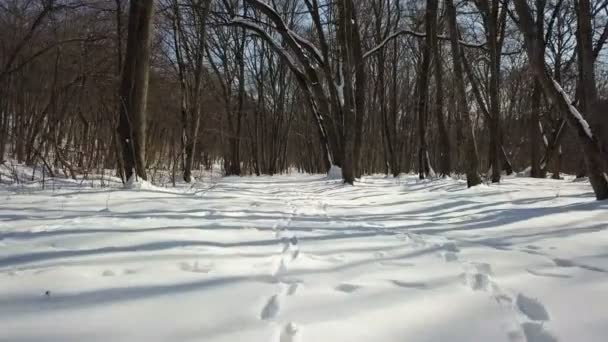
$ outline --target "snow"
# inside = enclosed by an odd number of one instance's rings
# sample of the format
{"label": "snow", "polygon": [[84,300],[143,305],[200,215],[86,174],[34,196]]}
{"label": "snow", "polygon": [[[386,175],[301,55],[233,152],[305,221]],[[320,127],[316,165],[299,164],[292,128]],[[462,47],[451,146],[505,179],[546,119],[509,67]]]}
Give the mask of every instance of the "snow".
{"label": "snow", "polygon": [[135,174],[126,182],[125,187],[125,189],[136,190],[157,190],[159,189],[149,182],[140,178],[138,178]]}
{"label": "snow", "polygon": [[608,202],[595,201],[588,182],[504,176],[502,184],[468,188],[463,180],[443,179],[419,181],[416,175],[364,177],[353,186],[344,186],[341,180],[329,180],[325,175],[291,175],[267,177],[229,177],[195,184],[190,188],[165,188],[149,185],[126,189],[119,183],[107,188],[91,187],[85,182],[43,191],[40,185],[0,185],[0,340],[13,341],[314,341],[529,341],[604,341],[608,335],[608,254]]}
{"label": "snow", "polygon": [[301,50],[302,50],[302,46],[300,45],[304,45],[308,51],[311,51],[314,55],[316,60],[322,63],[326,63],[321,52],[312,42],[301,36],[292,30],[288,30],[287,32],[294,40],[300,49]]}
{"label": "snow", "polygon": [[334,165],[332,165],[329,170],[327,175],[327,179],[330,180],[335,180],[342,179],[343,175],[342,173],[342,169],[338,166]]}
{"label": "snow", "polygon": [[342,107],[346,106],[345,105],[344,88],[345,81],[344,79],[343,66],[341,62],[338,62],[338,79],[335,83],[335,87],[337,92],[338,99],[341,106]]}
{"label": "snow", "polygon": [[568,105],[570,114],[576,118],[579,122],[584,131],[589,138],[589,139],[593,139],[593,135],[590,127],[588,123],[572,103],[569,97],[557,81],[553,79],[554,88],[559,92],[563,99]]}

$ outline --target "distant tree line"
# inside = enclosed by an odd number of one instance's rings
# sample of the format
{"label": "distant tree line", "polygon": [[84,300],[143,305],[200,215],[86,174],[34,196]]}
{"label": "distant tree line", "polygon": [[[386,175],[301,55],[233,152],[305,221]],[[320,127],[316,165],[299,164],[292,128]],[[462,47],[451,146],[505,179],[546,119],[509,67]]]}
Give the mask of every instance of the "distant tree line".
{"label": "distant tree line", "polygon": [[112,168],[125,180],[134,176],[145,178],[151,169],[172,170],[191,183],[193,170],[221,164],[226,175],[283,173],[292,168],[308,172],[326,172],[333,166],[341,167],[344,181],[351,184],[362,174],[417,172],[421,178],[464,174],[470,187],[485,179],[499,183],[502,175],[524,170],[537,179],[569,172],[589,178],[597,199],[608,199],[608,81],[605,44],[608,37],[608,1],[572,0],[111,0],[0,0],[0,160],[13,159],[29,165],[43,165],[49,174],[73,177]]}

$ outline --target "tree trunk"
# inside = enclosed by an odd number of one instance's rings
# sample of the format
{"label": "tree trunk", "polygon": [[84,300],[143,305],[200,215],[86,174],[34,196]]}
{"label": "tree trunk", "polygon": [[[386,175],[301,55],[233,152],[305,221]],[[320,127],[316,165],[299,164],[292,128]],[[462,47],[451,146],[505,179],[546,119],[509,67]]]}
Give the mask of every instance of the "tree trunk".
{"label": "tree trunk", "polygon": [[127,45],[120,89],[120,113],[118,129],[121,141],[124,160],[125,175],[128,180],[135,174],[146,181],[145,147],[146,137],[146,110],[149,76],[149,66],[152,23],[154,4],[154,0],[142,0],[138,1],[132,0],[130,6]]}
{"label": "tree trunk", "polygon": [[427,0],[425,17],[426,37],[423,43],[423,53],[418,78],[418,88],[417,86],[418,98],[417,110],[418,116],[418,136],[419,140],[418,161],[418,168],[419,178],[423,179],[430,174],[430,164],[428,158],[428,149],[426,139],[426,130],[428,106],[428,97],[430,60],[432,48],[431,37],[433,35],[432,26],[434,12],[433,11],[435,0]]}
{"label": "tree trunk", "polygon": [[534,87],[532,92],[530,120],[528,125],[529,135],[529,140],[531,168],[531,172],[530,176],[534,178],[544,178],[543,172],[540,166],[540,150],[541,140],[539,127],[540,119],[539,113],[541,106],[541,91],[540,86],[537,81],[534,81]]}
{"label": "tree trunk", "polygon": [[474,128],[470,118],[465,86],[464,75],[462,68],[463,63],[462,56],[462,50],[459,41],[459,34],[456,15],[456,9],[452,0],[446,0],[446,6],[450,35],[450,41],[451,45],[454,74],[456,81],[456,87],[458,111],[463,125],[461,126],[469,130],[469,134],[462,134],[462,138],[464,139],[467,158],[465,164],[467,179],[468,188],[482,183],[479,173],[479,160],[477,148],[475,140]]}
{"label": "tree trunk", "polygon": [[443,72],[441,56],[437,37],[438,33],[438,20],[437,16],[438,0],[429,0],[428,4],[431,17],[429,22],[431,32],[430,36],[434,59],[436,91],[435,113],[437,124],[440,143],[439,150],[440,157],[439,166],[439,171],[442,176],[449,176],[451,170],[450,141],[448,131],[445,124],[443,112],[444,103],[443,82]]}

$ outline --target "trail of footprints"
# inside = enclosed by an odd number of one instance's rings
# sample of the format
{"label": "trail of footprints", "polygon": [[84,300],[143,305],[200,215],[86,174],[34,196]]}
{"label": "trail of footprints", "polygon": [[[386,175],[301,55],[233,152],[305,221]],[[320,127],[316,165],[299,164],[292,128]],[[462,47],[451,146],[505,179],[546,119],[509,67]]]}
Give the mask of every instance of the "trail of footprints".
{"label": "trail of footprints", "polygon": [[[260,320],[274,320],[279,316],[283,299],[287,296],[291,296],[295,294],[299,286],[298,282],[284,277],[290,263],[298,258],[300,253],[298,237],[289,231],[293,218],[297,215],[297,208],[293,203],[288,201],[291,212],[287,218],[279,221],[273,227],[277,241],[282,245],[282,249],[277,258],[277,261],[272,271],[271,275],[278,285],[278,291],[267,299],[261,310],[260,315]],[[282,325],[278,334],[278,342],[296,342],[299,329],[293,321]]]}
{"label": "trail of footprints", "polygon": [[[459,255],[460,250],[454,242],[448,241],[436,244],[442,251],[438,254],[447,262],[457,262],[461,264],[464,271],[460,276],[462,283],[473,290],[487,292],[500,305],[511,311],[514,316],[514,324],[508,329],[507,336],[511,342],[557,342],[557,339],[550,334],[544,329],[543,324],[551,319],[549,313],[542,303],[536,299],[519,293],[515,297],[504,290],[493,280],[493,272],[490,264],[460,260]],[[287,202],[291,209],[290,215],[273,226],[275,237],[282,247],[271,275],[278,285],[278,291],[268,298],[262,308],[260,314],[260,320],[274,320],[279,316],[282,302],[286,296],[294,295],[298,289],[299,283],[284,277],[291,262],[297,259],[300,253],[298,237],[289,231],[293,218],[297,215],[297,209],[292,202]],[[278,342],[295,342],[298,338],[300,328],[293,322],[288,322],[281,325],[278,335]],[[426,246],[429,242],[424,237],[416,235],[408,237],[413,241]],[[336,289],[343,292],[352,292],[357,289],[348,284],[342,284]],[[420,284],[395,284],[418,288]],[[327,216],[326,203],[322,208]]]}
{"label": "trail of footprints", "polygon": [[459,250],[455,243],[451,242],[439,244],[443,251],[439,254],[447,262],[460,262],[464,270],[460,277],[463,284],[469,287],[474,291],[481,291],[488,292],[498,304],[510,310],[514,315],[515,325],[511,326],[507,334],[510,341],[515,342],[557,342],[557,339],[550,334],[544,329],[543,324],[551,319],[547,310],[541,302],[534,298],[529,297],[521,293],[517,294],[515,298],[510,294],[499,286],[493,279],[493,272],[490,264],[486,263],[464,261],[459,259]]}

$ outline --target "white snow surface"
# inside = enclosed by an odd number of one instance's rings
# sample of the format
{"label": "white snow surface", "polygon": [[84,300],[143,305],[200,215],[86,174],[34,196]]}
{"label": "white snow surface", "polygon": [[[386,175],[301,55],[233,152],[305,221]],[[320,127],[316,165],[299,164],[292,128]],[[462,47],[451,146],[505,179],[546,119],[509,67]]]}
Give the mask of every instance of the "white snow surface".
{"label": "white snow surface", "polygon": [[333,165],[331,165],[330,169],[327,174],[327,179],[330,180],[335,180],[342,179],[343,177],[342,170],[339,166]]}
{"label": "white snow surface", "polygon": [[175,189],[145,186],[134,189],[71,187],[43,190],[30,187],[0,186],[0,341],[232,341],[288,342],[429,341],[607,341],[608,331],[608,202],[596,202],[587,182],[506,177],[502,184],[468,189],[463,181],[450,179],[420,182],[414,174],[395,178],[382,176],[364,177],[353,186],[344,186],[341,180],[329,180],[324,176],[295,175],[267,177],[224,178],[211,185],[202,183],[190,188]]}

